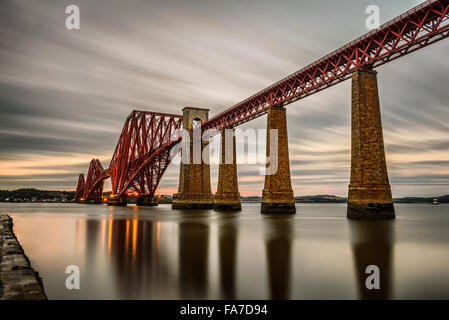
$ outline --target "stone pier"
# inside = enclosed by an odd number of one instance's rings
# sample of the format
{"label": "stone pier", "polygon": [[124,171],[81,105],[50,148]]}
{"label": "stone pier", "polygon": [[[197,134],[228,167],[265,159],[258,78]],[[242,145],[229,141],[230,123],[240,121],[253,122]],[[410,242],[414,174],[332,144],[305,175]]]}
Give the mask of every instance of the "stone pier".
{"label": "stone pier", "polygon": [[351,172],[348,199],[347,217],[351,219],[393,219],[395,216],[386,163],[382,128],[380,107],[377,82],[377,71],[365,69],[357,69],[352,76],[352,141]]}
{"label": "stone pier", "polygon": [[268,111],[267,122],[267,144],[266,148],[267,154],[267,158],[270,157],[270,149],[276,146],[275,141],[271,142],[270,129],[277,129],[277,158],[269,160],[267,164],[267,171],[265,177],[265,184],[262,196],[262,200],[261,213],[287,213],[291,214],[296,213],[293,189],[292,190],[290,171],[288,145],[288,140],[286,116],[286,109],[283,107],[270,107]]}
{"label": "stone pier", "polygon": [[225,130],[224,128],[221,132],[221,157],[219,167],[218,185],[214,200],[214,209],[217,211],[241,211],[241,203],[238,186],[236,156],[236,145],[234,129]]}
{"label": "stone pier", "polygon": [[137,200],[136,205],[139,206],[158,206],[158,200],[154,197],[139,197]]}
{"label": "stone pier", "polygon": [[103,201],[101,200],[84,200],[80,202],[83,204],[103,204]]}
{"label": "stone pier", "polygon": [[25,254],[21,246],[13,232],[13,224],[12,220],[8,215],[0,214],[0,300],[45,300],[47,299],[43,286],[42,280],[39,275],[32,267],[29,260]]}
{"label": "stone pier", "polygon": [[[183,160],[180,166],[180,172],[178,193],[173,195],[172,209],[214,209],[214,198],[211,191],[210,172],[210,164],[203,161],[202,153],[206,153],[206,159],[208,156],[208,141],[199,141],[200,137],[201,131],[193,128],[194,121],[203,123],[207,121],[209,110],[201,108],[183,108],[183,129],[187,131],[190,137],[190,141],[188,144],[183,140],[183,145],[182,156]],[[186,159],[189,163],[184,163]],[[199,148],[195,147],[197,144]]]}
{"label": "stone pier", "polygon": [[127,198],[123,196],[122,197],[114,198],[109,198],[107,202],[107,205],[110,206],[127,206]]}

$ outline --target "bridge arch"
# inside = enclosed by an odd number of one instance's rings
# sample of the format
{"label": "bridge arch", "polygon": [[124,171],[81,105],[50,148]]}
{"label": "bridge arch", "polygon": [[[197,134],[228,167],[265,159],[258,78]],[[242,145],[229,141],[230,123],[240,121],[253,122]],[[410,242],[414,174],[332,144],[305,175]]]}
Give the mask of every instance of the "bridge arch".
{"label": "bridge arch", "polygon": [[176,143],[179,137],[179,131],[182,125],[182,116],[178,115],[141,111],[133,111],[126,120],[109,167],[109,172],[111,179],[113,198],[121,197],[129,193],[140,198],[153,198],[158,185],[162,177],[171,161],[170,154],[170,150]]}

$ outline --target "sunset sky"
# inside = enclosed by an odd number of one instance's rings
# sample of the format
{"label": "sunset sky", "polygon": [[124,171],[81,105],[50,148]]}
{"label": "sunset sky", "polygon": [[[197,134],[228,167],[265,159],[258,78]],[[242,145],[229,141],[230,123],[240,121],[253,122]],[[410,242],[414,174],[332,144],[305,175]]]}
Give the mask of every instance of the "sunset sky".
{"label": "sunset sky", "polygon": [[[134,109],[180,114],[185,106],[209,108],[212,116],[367,32],[365,8],[373,4],[379,6],[381,22],[386,22],[421,2],[406,0],[287,1],[245,0],[178,0],[150,1],[86,0],[54,1],[4,0],[0,2],[0,189],[14,189],[26,187],[55,190],[75,190],[79,173],[86,173],[91,159],[98,158],[107,169],[126,116]],[[444,40],[379,68],[379,85],[387,163],[394,197],[415,195],[424,196],[449,194],[449,40]],[[332,194],[346,197],[350,168],[350,80],[287,106],[292,183],[296,195]],[[239,169],[239,185],[242,195],[261,195],[264,177],[259,175],[260,165],[241,165]],[[160,184],[159,194],[172,194],[177,188],[179,166],[171,165]],[[81,30],[68,31],[65,27],[65,7],[70,4],[78,5],[81,12]],[[266,128],[265,116],[241,127]],[[216,188],[217,166],[211,166],[212,186]]]}

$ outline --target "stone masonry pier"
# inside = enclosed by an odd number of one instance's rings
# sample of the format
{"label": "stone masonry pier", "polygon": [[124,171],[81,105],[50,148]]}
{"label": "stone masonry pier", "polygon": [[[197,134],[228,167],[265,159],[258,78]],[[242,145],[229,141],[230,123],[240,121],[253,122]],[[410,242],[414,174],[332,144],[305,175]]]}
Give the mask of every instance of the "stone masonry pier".
{"label": "stone masonry pier", "polygon": [[[196,127],[194,131],[194,122],[198,122],[205,123],[208,119],[208,109],[198,108],[183,108],[183,129],[187,131],[190,137],[189,141],[183,145],[182,155],[183,161],[180,165],[180,172],[178,193],[174,194],[173,198],[172,209],[178,210],[181,209],[214,209],[214,198],[211,191],[210,170],[209,160],[205,162],[203,158],[209,156],[203,156],[203,153],[208,152],[208,141],[201,141],[201,130]],[[199,144],[199,150],[195,150],[194,141]]]}
{"label": "stone masonry pier", "polygon": [[13,232],[13,223],[11,218],[7,215],[1,214],[0,217],[0,300],[47,300],[42,281],[38,273],[31,266],[30,262]]}
{"label": "stone masonry pier", "polygon": [[377,79],[377,72],[372,70],[359,68],[352,74],[352,142],[351,173],[348,197],[348,204],[347,217],[351,219],[395,219],[391,188],[389,182],[385,155]]}
{"label": "stone masonry pier", "polygon": [[219,166],[219,171],[217,193],[215,194],[214,205],[214,209],[217,211],[241,211],[241,204],[240,195],[238,187],[237,167],[236,158],[236,142],[234,129],[230,130],[221,129],[221,160]]}
{"label": "stone masonry pier", "polygon": [[[265,177],[265,182],[262,197],[261,213],[268,214],[278,213],[283,214],[292,214],[296,213],[293,189],[291,183],[288,144],[288,140],[286,114],[286,109],[283,107],[270,107],[268,111],[267,120],[267,146],[266,144],[267,158],[271,159],[267,164],[267,171]],[[277,131],[277,142],[272,145],[270,132],[272,129]],[[277,157],[271,158],[271,148],[277,148]]]}

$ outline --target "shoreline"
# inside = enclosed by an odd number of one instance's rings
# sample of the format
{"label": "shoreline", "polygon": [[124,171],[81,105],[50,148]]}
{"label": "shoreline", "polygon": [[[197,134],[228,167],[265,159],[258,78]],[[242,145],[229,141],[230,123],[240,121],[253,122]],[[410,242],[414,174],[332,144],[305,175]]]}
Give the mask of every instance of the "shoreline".
{"label": "shoreline", "polygon": [[33,269],[30,262],[23,249],[16,237],[13,231],[13,222],[11,217],[6,214],[0,214],[0,300],[47,300],[42,281],[38,272]]}

